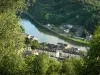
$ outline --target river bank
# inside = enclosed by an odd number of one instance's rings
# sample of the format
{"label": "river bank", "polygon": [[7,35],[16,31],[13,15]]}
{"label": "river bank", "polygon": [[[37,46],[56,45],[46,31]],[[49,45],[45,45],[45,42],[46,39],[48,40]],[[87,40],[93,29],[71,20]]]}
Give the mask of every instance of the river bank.
{"label": "river bank", "polygon": [[34,19],[35,18],[28,13],[22,13],[25,15],[21,17],[25,17],[25,16],[31,19],[32,21],[33,23],[33,21],[37,24],[43,28],[47,31],[51,32],[58,37],[64,40],[65,41],[66,41],[74,44],[81,45],[85,46],[83,45],[87,46],[88,44],[88,42],[78,39],[66,37],[62,35],[61,35],[58,33],[46,27]]}

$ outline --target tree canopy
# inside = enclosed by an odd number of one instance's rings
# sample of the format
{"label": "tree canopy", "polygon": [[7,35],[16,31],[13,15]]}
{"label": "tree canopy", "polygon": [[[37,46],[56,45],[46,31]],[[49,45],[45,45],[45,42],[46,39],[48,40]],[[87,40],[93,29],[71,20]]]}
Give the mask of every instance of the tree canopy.
{"label": "tree canopy", "polygon": [[35,18],[37,20],[40,22],[45,24],[50,23],[56,25],[60,25],[64,23],[76,25],[80,25],[84,27],[86,27],[84,28],[91,32],[94,31],[96,25],[99,25],[100,21],[100,12],[99,14],[100,8],[100,1],[98,0],[42,0],[44,1],[40,0],[37,0],[34,7],[30,7],[29,11]]}
{"label": "tree canopy", "polygon": [[86,73],[89,75],[100,75],[100,27],[98,27],[94,34],[94,35],[90,43],[90,49],[88,51],[86,62],[87,62]]}

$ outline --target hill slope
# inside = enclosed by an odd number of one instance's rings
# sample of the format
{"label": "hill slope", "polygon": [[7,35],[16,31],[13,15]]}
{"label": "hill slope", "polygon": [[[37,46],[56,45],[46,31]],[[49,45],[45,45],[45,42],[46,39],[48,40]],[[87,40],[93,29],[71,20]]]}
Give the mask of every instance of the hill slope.
{"label": "hill slope", "polygon": [[35,18],[35,19],[44,24],[51,23],[51,24],[60,25],[64,23],[76,25],[80,25],[82,26],[89,31],[94,31],[96,25],[99,25],[100,21],[100,1],[98,0],[37,0],[34,6],[35,7],[29,7],[29,11],[28,9],[29,13],[31,13]]}

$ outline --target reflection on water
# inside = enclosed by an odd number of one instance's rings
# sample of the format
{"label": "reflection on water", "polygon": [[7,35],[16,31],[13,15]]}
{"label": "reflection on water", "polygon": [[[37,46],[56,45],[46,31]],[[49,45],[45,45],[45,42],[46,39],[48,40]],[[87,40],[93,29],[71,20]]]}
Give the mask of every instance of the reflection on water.
{"label": "reflection on water", "polygon": [[45,42],[49,43],[56,44],[59,42],[63,43],[67,43],[69,45],[73,47],[76,47],[80,49],[81,50],[85,50],[86,48],[81,46],[77,46],[64,41],[65,40],[60,39],[57,37],[51,34],[43,28],[35,25],[30,22],[30,21],[25,19],[21,19],[21,23],[25,29],[25,31],[26,33],[34,36],[38,38],[40,42]]}
{"label": "reflection on water", "polygon": [[43,33],[38,30],[34,25],[35,24],[31,24],[31,22],[27,20],[23,19],[22,18],[21,22],[25,29],[25,32],[34,36],[38,38],[40,42],[46,42],[54,44],[58,43],[56,42],[67,43],[62,40],[54,36],[53,36],[46,34]]}

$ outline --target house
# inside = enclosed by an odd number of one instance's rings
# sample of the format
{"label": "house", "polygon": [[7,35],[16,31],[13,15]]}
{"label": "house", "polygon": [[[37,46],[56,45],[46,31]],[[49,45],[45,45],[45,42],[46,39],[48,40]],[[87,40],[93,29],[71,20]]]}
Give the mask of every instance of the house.
{"label": "house", "polygon": [[24,34],[25,39],[28,39],[33,41],[36,40],[39,42],[38,38],[37,38],[33,36],[28,34]]}
{"label": "house", "polygon": [[67,45],[68,44],[64,44],[59,42],[56,44],[58,45],[58,49],[62,49],[60,50],[65,49],[66,49]]}
{"label": "house", "polygon": [[38,38],[37,38],[33,36],[32,35],[30,39],[33,41],[36,40],[39,42]]}
{"label": "house", "polygon": [[92,35],[90,35],[86,36],[86,40],[85,38],[86,41],[90,41],[92,37]]}
{"label": "house", "polygon": [[51,24],[47,24],[48,28],[50,25]]}
{"label": "house", "polygon": [[46,45],[48,49],[46,50],[54,52],[58,49],[58,46],[53,44],[48,44]]}
{"label": "house", "polygon": [[32,36],[28,34],[24,34],[24,37],[30,39],[31,37]]}
{"label": "house", "polygon": [[69,24],[68,25],[64,24],[66,25],[62,25],[61,24],[60,29],[70,29],[74,26]]}
{"label": "house", "polygon": [[71,29],[73,26],[69,24],[70,25],[65,26],[69,29]]}
{"label": "house", "polygon": [[34,51],[33,54],[35,55],[39,55],[39,52],[38,51]]}
{"label": "house", "polygon": [[68,29],[63,31],[66,33],[69,33],[70,30]]}
{"label": "house", "polygon": [[59,51],[56,52],[56,57],[59,57],[60,55]]}

